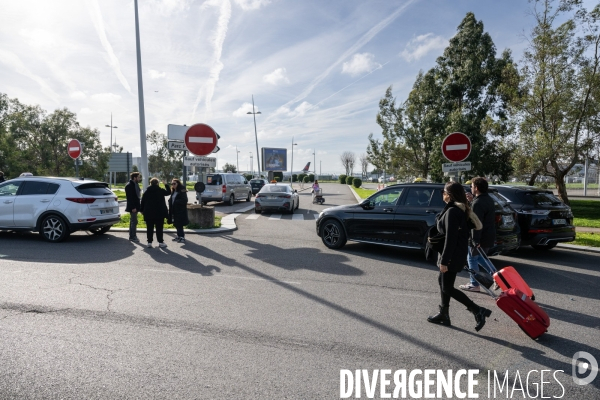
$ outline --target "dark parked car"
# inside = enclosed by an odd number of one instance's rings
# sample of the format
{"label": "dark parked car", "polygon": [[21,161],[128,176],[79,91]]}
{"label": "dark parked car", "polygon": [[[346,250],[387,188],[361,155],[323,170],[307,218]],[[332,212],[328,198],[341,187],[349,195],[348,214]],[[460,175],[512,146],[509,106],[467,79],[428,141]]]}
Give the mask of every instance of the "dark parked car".
{"label": "dark parked car", "polygon": [[506,185],[493,185],[492,187],[505,197],[513,209],[517,212],[521,233],[522,244],[531,246],[536,249],[547,250],[554,248],[560,242],[570,242],[575,240],[575,228],[573,224],[573,215],[570,207],[565,204],[549,190],[528,186]]}
{"label": "dark parked car", "polygon": [[264,185],[268,184],[269,182],[265,179],[251,179],[250,182],[249,182],[252,188],[252,194],[254,195],[260,191]]}
{"label": "dark parked car", "polygon": [[[445,206],[442,197],[444,184],[434,183],[409,183],[393,185],[377,192],[359,204],[338,206],[326,209],[320,214],[316,222],[316,231],[326,246],[334,249],[343,247],[347,240],[421,250],[425,248],[428,234],[435,221],[435,217]],[[496,204],[496,246],[491,250],[491,254],[499,254],[518,249],[520,244],[519,230],[515,220],[515,213],[500,196],[492,192],[491,195]]]}

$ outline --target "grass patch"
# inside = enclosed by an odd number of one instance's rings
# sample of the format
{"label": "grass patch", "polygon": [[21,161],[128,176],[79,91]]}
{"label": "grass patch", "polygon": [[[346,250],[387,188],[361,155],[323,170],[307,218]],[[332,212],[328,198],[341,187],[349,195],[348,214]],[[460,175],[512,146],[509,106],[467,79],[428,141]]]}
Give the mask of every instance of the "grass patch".
{"label": "grass patch", "polygon": [[[126,213],[121,215],[121,221],[112,226],[118,228],[129,228],[130,218],[130,213]],[[138,219],[138,228],[147,228],[144,219],[143,221],[143,216],[138,213],[137,217]],[[213,228],[217,228],[221,226],[221,221],[222,217],[215,214],[215,219]],[[208,229],[206,228],[201,228],[196,224],[191,223],[184,228],[189,229]],[[165,224],[163,229],[175,229],[174,225],[170,224]]]}
{"label": "grass patch", "polygon": [[571,200],[570,204],[574,217],[573,223],[575,226],[586,227],[591,227],[600,228],[600,202],[593,200]]}
{"label": "grass patch", "polygon": [[117,190],[112,192],[117,196],[118,200],[119,201],[126,200],[126,195],[124,191]]}
{"label": "grass patch", "polygon": [[358,194],[361,199],[364,199],[370,196],[376,192],[377,190],[372,189],[354,188],[353,188],[356,193]]}
{"label": "grass patch", "polygon": [[600,234],[594,233],[577,233],[575,241],[567,244],[579,245],[583,246],[600,247]]}

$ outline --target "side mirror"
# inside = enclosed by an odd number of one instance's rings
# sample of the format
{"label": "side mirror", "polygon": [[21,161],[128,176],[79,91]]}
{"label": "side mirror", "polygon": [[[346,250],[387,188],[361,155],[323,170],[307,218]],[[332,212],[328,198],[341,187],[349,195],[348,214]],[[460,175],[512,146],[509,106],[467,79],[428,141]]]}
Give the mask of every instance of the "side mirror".
{"label": "side mirror", "polygon": [[372,209],[374,208],[374,204],[368,199],[366,199],[360,203],[359,204],[363,209],[367,210]]}
{"label": "side mirror", "polygon": [[297,190],[295,188],[294,193],[297,193]]}
{"label": "side mirror", "polygon": [[246,181],[244,181],[244,184],[248,184],[248,182]]}

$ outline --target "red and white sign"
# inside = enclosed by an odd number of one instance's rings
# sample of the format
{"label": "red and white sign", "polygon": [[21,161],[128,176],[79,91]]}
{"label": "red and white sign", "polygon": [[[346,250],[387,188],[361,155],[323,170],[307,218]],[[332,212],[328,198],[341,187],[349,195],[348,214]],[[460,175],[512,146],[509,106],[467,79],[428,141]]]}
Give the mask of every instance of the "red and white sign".
{"label": "red and white sign", "polygon": [[68,153],[71,158],[75,159],[79,158],[82,152],[82,147],[81,143],[77,140],[73,139],[69,141],[68,146]]}
{"label": "red and white sign", "polygon": [[442,143],[442,153],[449,161],[454,162],[460,162],[466,159],[470,155],[471,149],[471,142],[468,136],[467,137],[464,133],[457,132],[449,134],[445,137]]}
{"label": "red and white sign", "polygon": [[196,124],[189,127],[185,134],[185,145],[190,152],[198,156],[205,156],[211,154],[216,147],[218,142],[218,138],[216,132],[208,125],[200,123],[201,124]]}

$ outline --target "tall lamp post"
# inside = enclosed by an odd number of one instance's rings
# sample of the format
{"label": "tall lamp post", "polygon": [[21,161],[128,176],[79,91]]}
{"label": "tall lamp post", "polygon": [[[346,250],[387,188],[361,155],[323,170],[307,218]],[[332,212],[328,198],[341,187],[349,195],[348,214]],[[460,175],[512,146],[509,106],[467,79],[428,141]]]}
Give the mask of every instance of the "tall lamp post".
{"label": "tall lamp post", "polygon": [[239,170],[239,155],[240,151],[238,150],[237,149],[237,145],[236,147],[236,157],[237,169],[237,173],[241,172]]}
{"label": "tall lamp post", "polygon": [[260,165],[259,154],[257,136],[256,122],[255,115],[257,114],[261,114],[261,111],[255,112],[255,108],[254,104],[253,95],[252,96],[252,103],[253,111],[251,112],[247,112],[247,114],[253,114],[255,133],[256,148],[257,154],[257,166],[258,170],[257,171],[259,179],[260,177]]}
{"label": "tall lamp post", "polygon": [[[111,153],[114,152],[112,140],[113,134],[113,128],[115,129],[119,128],[117,126],[113,126],[112,117],[112,112],[111,115],[111,121],[110,125],[105,125],[105,126],[110,128],[111,130],[110,139],[110,143],[109,148]],[[109,172],[110,178],[109,176],[109,180],[112,184],[112,172]]]}
{"label": "tall lamp post", "polygon": [[[314,175],[318,175],[316,173],[316,149],[314,149],[313,152],[313,159],[314,171]],[[317,179],[316,176],[315,179]]]}
{"label": "tall lamp post", "polygon": [[298,143],[294,143],[294,138],[292,138],[292,154],[291,161],[290,178],[290,182],[292,187],[293,185],[293,162],[294,146],[298,145],[296,144]]}
{"label": "tall lamp post", "polygon": [[253,169],[253,157],[252,152],[248,152],[250,153],[250,159],[251,173],[254,178]]}

